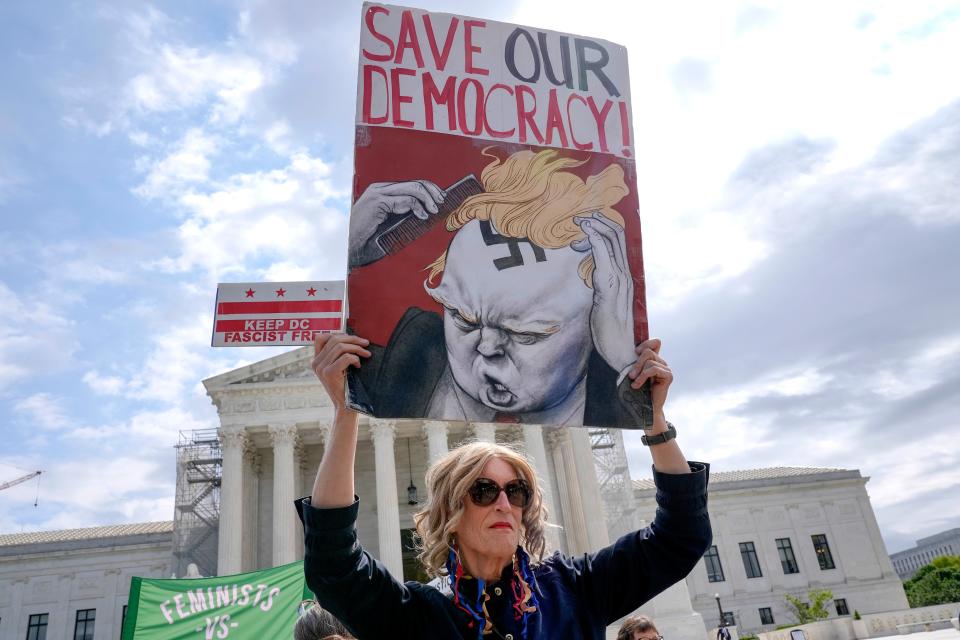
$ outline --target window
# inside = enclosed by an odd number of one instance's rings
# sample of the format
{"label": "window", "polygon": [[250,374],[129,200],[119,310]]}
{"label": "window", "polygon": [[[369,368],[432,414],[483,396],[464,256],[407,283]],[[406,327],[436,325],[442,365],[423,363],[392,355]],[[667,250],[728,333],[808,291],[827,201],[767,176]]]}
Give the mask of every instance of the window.
{"label": "window", "polygon": [[94,636],[95,619],[96,609],[84,609],[82,610],[77,610],[74,634],[74,640],[93,640]]}
{"label": "window", "polygon": [[120,637],[122,640],[123,629],[127,613],[127,605],[123,605],[122,612],[121,622],[120,627]]}
{"label": "window", "polygon": [[849,615],[849,610],[847,605],[846,600],[841,598],[842,599],[835,599],[834,602],[837,613],[839,616]]}
{"label": "window", "polygon": [[762,573],[753,542],[740,542],[739,546],[747,578],[755,578],[762,577]]}
{"label": "window", "polygon": [[46,640],[48,621],[48,614],[46,613],[30,615],[29,618],[26,640]]}
{"label": "window", "polygon": [[816,534],[811,536],[813,544],[821,570],[835,569],[835,565],[829,547],[825,534]]}
{"label": "window", "polygon": [[723,611],[722,614],[722,626],[735,626],[736,624],[734,613],[729,611]]}
{"label": "window", "polygon": [[712,545],[704,555],[705,565],[709,582],[723,582],[725,579],[716,544]]}
{"label": "window", "polygon": [[764,607],[759,609],[760,620],[762,625],[770,625],[774,624],[774,618],[772,613],[772,609],[768,607]]}
{"label": "window", "polygon": [[781,539],[776,539],[776,544],[781,564],[784,574],[794,574],[799,573],[798,567],[792,547],[791,542],[789,538],[783,538]]}

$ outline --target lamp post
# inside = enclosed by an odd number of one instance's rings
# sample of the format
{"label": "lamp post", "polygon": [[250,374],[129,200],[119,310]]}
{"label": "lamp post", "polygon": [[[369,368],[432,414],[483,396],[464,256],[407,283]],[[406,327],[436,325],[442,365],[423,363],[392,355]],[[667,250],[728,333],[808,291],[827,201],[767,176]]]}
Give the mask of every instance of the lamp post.
{"label": "lamp post", "polygon": [[719,616],[719,627],[725,627],[725,619],[724,617],[719,594],[715,592],[715,599],[717,604]]}
{"label": "lamp post", "polygon": [[418,504],[418,491],[416,486],[413,481],[412,472],[412,460],[410,450],[410,438],[407,438],[408,458],[408,468],[410,480],[410,484],[407,489],[408,497],[408,505],[414,505]]}

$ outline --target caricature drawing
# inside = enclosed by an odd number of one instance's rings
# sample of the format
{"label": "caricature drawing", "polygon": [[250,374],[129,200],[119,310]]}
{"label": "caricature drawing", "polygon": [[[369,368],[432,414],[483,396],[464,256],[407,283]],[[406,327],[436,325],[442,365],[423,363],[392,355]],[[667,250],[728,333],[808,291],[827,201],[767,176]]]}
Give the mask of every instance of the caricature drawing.
{"label": "caricature drawing", "polygon": [[443,308],[442,315],[411,306],[396,325],[386,345],[371,345],[372,357],[350,378],[351,394],[378,417],[426,418],[488,422],[499,421],[560,425],[629,426],[642,420],[635,395],[625,392],[634,344],[634,283],[628,262],[623,217],[613,207],[629,193],[621,166],[613,162],[585,180],[570,171],[584,163],[550,150],[520,150],[502,159],[489,147],[482,153],[491,159],[479,177],[483,192],[471,177],[445,191],[429,180],[371,184],[357,199],[350,214],[350,269],[361,268],[385,255],[377,235],[400,214],[427,223],[443,223],[452,236],[447,249],[425,268],[424,291]]}

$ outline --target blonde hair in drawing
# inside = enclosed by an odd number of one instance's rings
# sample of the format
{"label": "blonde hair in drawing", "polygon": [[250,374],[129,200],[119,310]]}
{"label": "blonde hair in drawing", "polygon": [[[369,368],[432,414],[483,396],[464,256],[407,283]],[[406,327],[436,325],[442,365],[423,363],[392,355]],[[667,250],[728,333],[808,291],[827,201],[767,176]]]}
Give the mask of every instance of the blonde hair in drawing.
{"label": "blonde hair in drawing", "polygon": [[[562,157],[554,150],[533,151],[525,150],[514,153],[502,161],[487,148],[481,153],[494,159],[480,174],[484,192],[470,197],[446,219],[446,229],[453,233],[474,219],[489,221],[500,235],[515,238],[526,238],[540,247],[554,249],[568,246],[586,236],[572,218],[590,214],[597,211],[623,227],[625,219],[612,207],[629,193],[622,168],[614,162],[598,173],[584,180],[567,170],[580,166],[586,162]],[[580,263],[578,273],[587,286],[592,288],[593,258],[589,252]],[[446,251],[429,265],[428,286],[445,270]]]}

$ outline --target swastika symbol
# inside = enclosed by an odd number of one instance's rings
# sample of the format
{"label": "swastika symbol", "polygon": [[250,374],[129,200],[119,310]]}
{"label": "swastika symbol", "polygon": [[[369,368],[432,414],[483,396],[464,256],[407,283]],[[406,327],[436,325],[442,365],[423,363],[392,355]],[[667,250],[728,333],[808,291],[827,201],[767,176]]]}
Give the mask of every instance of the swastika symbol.
{"label": "swastika symbol", "polygon": [[546,261],[546,255],[543,249],[526,238],[513,238],[505,237],[495,232],[487,220],[479,221],[481,233],[485,244],[489,246],[505,244],[509,247],[509,255],[494,259],[493,264],[499,270],[525,265],[519,246],[519,242],[526,242],[532,249],[537,263]]}

